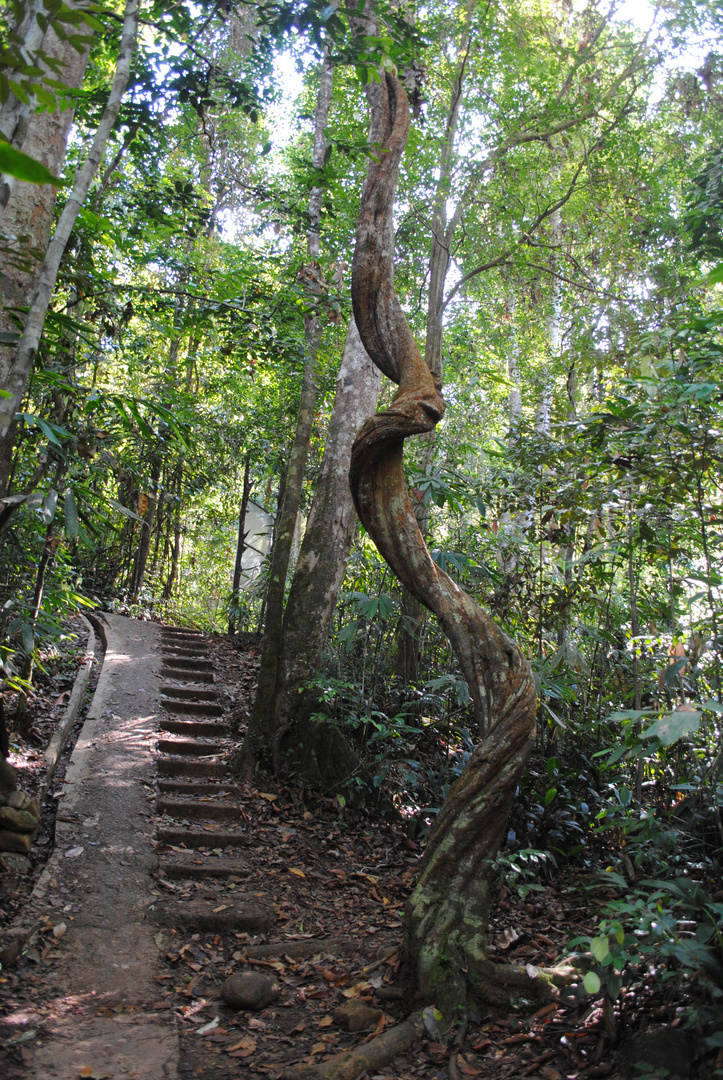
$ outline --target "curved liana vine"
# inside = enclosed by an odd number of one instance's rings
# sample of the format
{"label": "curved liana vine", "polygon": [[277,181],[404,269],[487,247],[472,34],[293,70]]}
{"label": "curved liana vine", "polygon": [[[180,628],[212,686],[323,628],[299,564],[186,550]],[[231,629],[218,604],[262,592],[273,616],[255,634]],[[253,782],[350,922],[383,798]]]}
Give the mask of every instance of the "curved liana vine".
{"label": "curved liana vine", "polygon": [[392,215],[399,165],[410,129],[406,93],[397,79],[389,75],[369,89],[372,108],[372,142],[377,145],[362,195],[352,273],[353,311],[364,346],[376,365],[399,387],[390,407],[369,419],[360,431],[352,451],[350,485],[359,516],[379,550],[406,588],[437,616],[455,652],[470,691],[481,738],[460,778],[453,786],[431,832],[418,881],[406,912],[406,949],[416,971],[420,990],[450,1016],[473,996],[498,1000],[517,978],[508,971],[503,977],[486,959],[491,865],[503,836],[512,799],[531,749],[535,731],[535,688],[530,666],[518,647],[457,584],[434,564],[419,528],[408,492],[403,467],[403,444],[408,436],[433,430],[445,411],[440,382],[433,376],[420,353],[395,292],[393,276],[394,235]]}

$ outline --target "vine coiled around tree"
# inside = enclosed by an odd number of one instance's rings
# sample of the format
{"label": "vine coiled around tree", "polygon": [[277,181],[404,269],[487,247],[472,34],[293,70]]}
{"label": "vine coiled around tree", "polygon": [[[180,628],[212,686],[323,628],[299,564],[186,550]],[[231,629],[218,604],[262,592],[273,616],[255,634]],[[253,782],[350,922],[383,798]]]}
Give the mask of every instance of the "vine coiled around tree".
{"label": "vine coiled around tree", "polygon": [[359,432],[352,451],[350,485],[359,517],[388,564],[411,593],[440,619],[468,684],[481,737],[463,773],[454,784],[433,827],[406,915],[406,949],[415,970],[420,992],[451,1017],[465,1007],[471,995],[493,1000],[519,980],[511,971],[501,977],[486,958],[492,864],[505,831],[509,809],[534,741],[536,698],[532,669],[519,648],[475,601],[433,562],[415,517],[403,470],[403,445],[408,437],[433,430],[446,410],[439,379],[432,375],[419,351],[395,291],[393,209],[399,166],[409,132],[409,111],[405,91],[396,77],[389,75],[369,88],[374,152],[362,196],[352,271],[353,311],[364,346],[376,365],[399,387],[390,407],[370,418]]}

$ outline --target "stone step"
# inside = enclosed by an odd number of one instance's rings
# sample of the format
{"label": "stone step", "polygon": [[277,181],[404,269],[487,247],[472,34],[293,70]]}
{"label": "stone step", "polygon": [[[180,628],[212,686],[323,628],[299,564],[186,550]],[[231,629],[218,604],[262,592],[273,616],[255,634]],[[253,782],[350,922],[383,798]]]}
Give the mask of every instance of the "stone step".
{"label": "stone step", "polygon": [[158,827],[156,831],[156,838],[159,843],[192,848],[222,849],[229,846],[240,847],[248,847],[248,837],[245,832],[237,831],[209,829],[205,830],[196,830],[189,828]]}
{"label": "stone step", "polygon": [[157,749],[163,754],[201,756],[218,754],[225,750],[226,746],[218,741],[198,740],[185,740],[180,738],[176,740],[160,738],[157,744]]}
{"label": "stone step", "polygon": [[195,657],[208,658],[208,651],[195,645],[185,646],[167,642],[162,643],[162,650],[165,654],[175,656],[180,658],[189,657]]}
{"label": "stone step", "polygon": [[162,664],[166,667],[171,667],[183,670],[196,672],[209,671],[213,670],[212,660],[199,657],[169,656],[164,654],[161,658]]}
{"label": "stone step", "polygon": [[224,712],[224,707],[214,702],[194,700],[185,700],[161,697],[161,703],[167,712],[191,714],[205,716],[222,716]]}
{"label": "stone step", "polygon": [[226,879],[233,878],[244,879],[248,873],[248,865],[240,860],[227,856],[215,856],[203,858],[173,861],[167,856],[162,856],[159,860],[159,869],[166,878],[176,880],[217,878]]}
{"label": "stone step", "polygon": [[173,666],[171,662],[164,662],[160,672],[161,677],[165,679],[172,679],[179,682],[204,683],[206,684],[215,682],[215,677],[212,671],[205,670],[189,669],[183,669]]}
{"label": "stone step", "polygon": [[218,798],[227,797],[239,800],[242,793],[232,784],[217,784],[172,780],[160,780],[157,786],[160,794],[192,795],[201,798]]}
{"label": "stone step", "polygon": [[228,776],[228,766],[222,761],[208,761],[198,760],[191,757],[186,758],[174,757],[162,757],[157,760],[158,773],[163,776],[187,776],[204,777],[210,779],[222,779]]}
{"label": "stone step", "polygon": [[162,695],[187,700],[191,700],[214,701],[218,700],[218,694],[216,690],[199,687],[191,687],[187,686],[179,687],[168,685],[164,685],[160,689]]}
{"label": "stone step", "polygon": [[238,823],[240,819],[238,804],[234,802],[224,802],[161,797],[156,800],[156,812],[170,815],[175,818],[186,819],[196,819],[223,820],[233,823]]}
{"label": "stone step", "polygon": [[160,628],[162,634],[171,634],[187,636],[201,637],[205,636],[203,631],[197,630],[192,628],[180,627],[162,624]]}
{"label": "stone step", "polygon": [[[182,926],[189,929],[216,932],[228,931],[267,932],[271,927],[273,920],[267,909],[249,903],[239,906],[235,903],[220,911],[214,909],[208,902],[198,901],[169,901],[158,901],[149,912],[150,918],[155,924],[167,927]],[[217,907],[225,907],[221,902]]]}
{"label": "stone step", "polygon": [[192,720],[181,720],[168,718],[160,720],[160,729],[172,733],[190,736],[211,737],[217,736],[222,737],[227,736],[230,732],[229,725],[216,721]]}

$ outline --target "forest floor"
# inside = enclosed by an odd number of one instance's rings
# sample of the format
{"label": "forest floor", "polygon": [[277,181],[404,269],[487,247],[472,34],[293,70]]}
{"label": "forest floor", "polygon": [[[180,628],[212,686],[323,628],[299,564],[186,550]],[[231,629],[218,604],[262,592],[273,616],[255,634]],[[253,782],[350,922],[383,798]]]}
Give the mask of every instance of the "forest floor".
{"label": "forest floor", "polygon": [[[257,648],[218,636],[195,638],[197,653],[211,657],[221,742],[192,759],[222,782],[201,799],[222,809],[204,821],[186,798],[203,785],[168,780],[170,755],[180,751],[185,721],[167,723],[160,691],[163,646],[159,626],[110,617],[116,638],[90,715],[82,729],[57,822],[47,819],[44,834],[36,838],[34,890],[22,879],[0,874],[6,929],[0,948],[21,930],[35,929],[20,958],[0,972],[0,1074],[6,1080],[143,1077],[279,1078],[296,1063],[315,1065],[392,1030],[416,1005],[402,980],[402,915],[423,851],[402,823],[340,805],[336,795],[326,798],[271,783],[239,787],[218,770],[238,743],[251,709],[258,665]],[[426,1035],[372,1077],[381,1078],[582,1080],[598,1077],[708,1077],[718,1063],[698,1056],[684,1019],[692,988],[678,979],[660,983],[652,974],[625,992],[613,1023],[592,1000],[534,1008],[520,1001],[514,1011],[479,1011],[458,1043]],[[501,881],[495,893],[490,948],[493,959],[544,968],[559,960],[570,938],[595,935],[604,892],[589,889],[591,875],[569,867],[523,897]],[[276,983],[269,1003],[252,1010],[231,1008],[218,994],[228,975],[252,971]],[[39,749],[23,742],[12,757],[26,789],[33,791],[33,756]],[[195,721],[203,741],[214,720]]]}

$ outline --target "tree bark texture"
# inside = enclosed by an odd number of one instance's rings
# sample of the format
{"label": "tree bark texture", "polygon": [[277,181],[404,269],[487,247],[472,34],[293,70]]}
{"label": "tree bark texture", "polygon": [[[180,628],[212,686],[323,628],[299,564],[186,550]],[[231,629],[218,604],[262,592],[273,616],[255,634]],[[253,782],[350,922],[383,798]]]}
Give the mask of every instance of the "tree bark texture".
{"label": "tree bark texture", "polygon": [[347,333],[320,473],[284,616],[283,637],[273,704],[273,754],[276,766],[280,768],[282,751],[294,763],[304,742],[309,749],[308,718],[318,703],[318,694],[303,690],[320,668],[322,653],[328,639],[356,525],[356,515],[347,479],[352,444],[366,416],[375,408],[379,392],[380,376],[363,346],[353,317]]}
{"label": "tree bark texture", "polygon": [[38,349],[45,319],[62,258],[78,214],[100,165],[109,136],[118,116],[123,94],[129,80],[139,21],[139,0],[127,0],[113,84],[103,114],[86,159],[77,174],[73,189],[62,212],[46,252],[34,290],[20,343],[10,365],[1,382],[2,388],[10,393],[10,397],[0,399],[0,481],[3,491],[7,483],[7,476],[2,476],[2,461],[10,459],[15,414],[21,406]]}
{"label": "tree bark texture", "polygon": [[[316,363],[322,330],[320,317],[312,310],[305,318],[306,351],[296,428],[284,480],[283,495],[279,502],[266,595],[266,614],[262,653],[256,694],[247,733],[234,767],[249,779],[255,770],[259,753],[269,749],[273,728],[273,704],[283,637],[284,595],[312,428],[316,397]],[[320,249],[319,231],[323,190],[316,186],[310,193],[309,206],[310,225],[307,240],[309,262],[302,272],[302,278],[309,300],[320,295],[323,279],[316,259]],[[313,165],[322,168],[327,144],[325,134],[333,87],[333,68],[329,54],[325,51],[316,106]]]}
{"label": "tree bark texture", "polygon": [[433,563],[419,528],[405,483],[402,446],[407,437],[432,430],[445,411],[440,378],[432,373],[418,349],[394,291],[392,210],[399,165],[409,131],[409,112],[405,92],[397,80],[390,76],[372,87],[372,142],[384,148],[377,163],[371,163],[362,197],[352,275],[352,300],[359,333],[372,360],[400,387],[390,407],[368,420],[358,435],[352,453],[350,484],[358,514],[383,556],[407,589],[438,617],[468,683],[481,738],[460,778],[453,786],[431,832],[417,884],[406,913],[406,946],[410,960],[415,964],[420,991],[452,1020],[456,1009],[464,1009],[471,995],[484,996],[491,966],[486,960],[491,865],[501,841],[514,793],[532,747],[535,731],[535,688],[530,666],[518,647],[468,595]]}
{"label": "tree bark texture", "polygon": [[[3,310],[0,316],[0,331],[7,333],[17,332],[17,323],[8,316],[10,310],[28,306],[38,279],[43,257],[50,241],[57,190],[53,185],[35,185],[2,175],[0,182],[1,226],[4,240],[0,250],[0,281]],[[38,160],[57,176],[62,169],[75,109],[51,112],[33,113],[21,123],[22,131],[18,131],[18,124],[29,108],[12,95],[0,110],[0,130],[14,146]],[[61,79],[70,90],[79,88],[84,76],[89,49],[79,53],[69,42],[60,40],[50,28],[44,37],[36,20],[37,13],[43,9],[41,4],[33,5],[28,18],[21,28],[26,34],[26,52],[34,54],[41,44],[44,53],[63,65]],[[0,386],[5,386],[14,349],[0,343]],[[6,237],[26,238],[15,247]]]}

